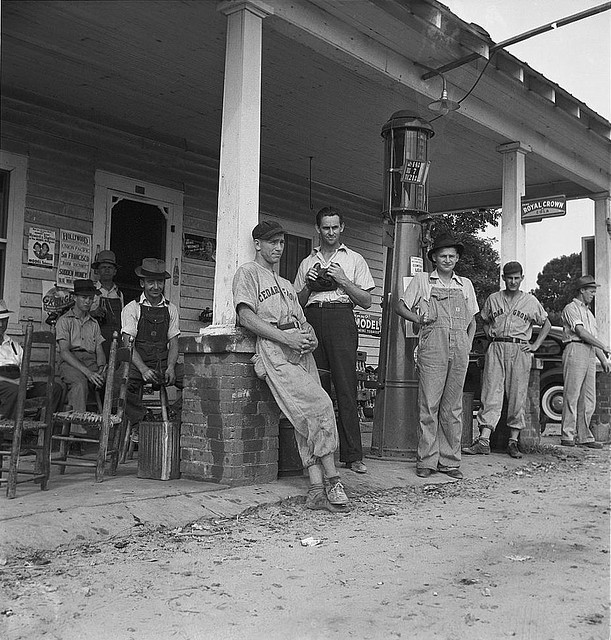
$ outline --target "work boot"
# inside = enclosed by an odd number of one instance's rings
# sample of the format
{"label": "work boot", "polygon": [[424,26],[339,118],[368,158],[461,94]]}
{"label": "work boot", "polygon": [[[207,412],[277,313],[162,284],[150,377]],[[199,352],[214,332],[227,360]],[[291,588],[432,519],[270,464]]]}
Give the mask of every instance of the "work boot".
{"label": "work boot", "polygon": [[490,449],[489,440],[485,440],[479,437],[470,447],[466,447],[462,448],[462,452],[468,455],[479,455],[477,454],[490,455]]}
{"label": "work boot", "polygon": [[507,447],[507,452],[512,458],[516,458],[517,459],[522,458],[522,455],[519,450],[517,441],[511,440],[510,440]]}
{"label": "work boot", "polygon": [[326,510],[332,513],[341,513],[346,511],[346,509],[330,503],[326,495],[324,490],[318,490],[314,492],[309,491],[305,503],[306,508],[313,510]]}

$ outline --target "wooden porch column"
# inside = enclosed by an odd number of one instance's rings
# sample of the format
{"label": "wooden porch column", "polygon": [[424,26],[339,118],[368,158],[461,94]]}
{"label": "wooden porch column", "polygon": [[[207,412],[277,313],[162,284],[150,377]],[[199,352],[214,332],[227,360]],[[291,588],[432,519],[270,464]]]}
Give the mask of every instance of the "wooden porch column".
{"label": "wooden porch column", "polygon": [[262,19],[273,12],[272,8],[257,0],[238,1],[229,0],[219,4],[218,10],[227,16],[227,28],[223,106],[219,174],[219,185],[217,223],[217,241],[213,309],[213,331],[225,326],[229,332],[235,325],[231,286],[233,277],[239,265],[253,257],[251,230],[259,221],[260,122],[261,96]]}
{"label": "wooden porch column", "polygon": [[521,199],[525,194],[525,155],[533,150],[530,146],[519,142],[510,142],[497,147],[497,151],[503,154],[502,210],[501,225],[501,237],[500,248],[501,266],[510,261],[516,260],[525,266],[525,229],[521,221]]}
{"label": "wooden porch column", "polygon": [[608,345],[611,340],[611,197],[609,193],[604,193],[592,198],[595,204],[595,275],[597,284],[602,285],[597,289],[596,300],[596,317],[599,336],[602,341]]}

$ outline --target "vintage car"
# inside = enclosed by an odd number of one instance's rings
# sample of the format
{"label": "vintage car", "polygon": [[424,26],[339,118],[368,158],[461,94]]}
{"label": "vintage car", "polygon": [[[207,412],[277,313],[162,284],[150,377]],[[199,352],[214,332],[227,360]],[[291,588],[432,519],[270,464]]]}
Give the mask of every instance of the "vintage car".
{"label": "vintage car", "polygon": [[[564,346],[562,340],[562,328],[554,326],[535,355],[541,361],[543,366],[540,379],[540,420],[543,430],[548,422],[560,422],[562,415],[563,389],[562,353]],[[474,393],[474,406],[478,407],[479,403],[481,387],[481,379],[484,363],[484,355],[489,344],[489,340],[482,331],[478,331],[474,338],[464,390]],[[537,337],[540,327],[534,327],[532,341]]]}

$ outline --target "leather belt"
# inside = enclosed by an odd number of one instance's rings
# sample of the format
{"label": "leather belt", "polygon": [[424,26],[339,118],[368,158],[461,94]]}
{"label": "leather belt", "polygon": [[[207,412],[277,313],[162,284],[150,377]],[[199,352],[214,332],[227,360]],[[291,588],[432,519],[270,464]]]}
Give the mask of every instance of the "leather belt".
{"label": "leather belt", "polygon": [[568,343],[577,343],[584,344],[590,346],[591,346],[590,343],[585,342],[587,341],[579,340],[569,340]]}
{"label": "leather belt", "polygon": [[297,329],[301,328],[299,322],[295,321],[291,321],[291,322],[281,324],[275,323],[270,323],[275,326],[279,329],[283,331],[293,329]]}
{"label": "leather belt", "polygon": [[353,309],[353,305],[350,303],[345,303],[325,302],[316,301],[308,303],[306,308],[310,307],[327,308],[335,309],[344,308],[348,308]]}
{"label": "leather belt", "polygon": [[496,337],[491,340],[494,342],[503,342],[507,343],[524,344],[528,344],[527,340],[520,339],[507,337]]}

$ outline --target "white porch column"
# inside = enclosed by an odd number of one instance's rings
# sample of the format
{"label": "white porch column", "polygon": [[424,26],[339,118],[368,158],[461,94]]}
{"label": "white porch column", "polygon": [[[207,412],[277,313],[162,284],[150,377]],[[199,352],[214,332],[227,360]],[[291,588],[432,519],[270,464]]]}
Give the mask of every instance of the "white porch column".
{"label": "white porch column", "polygon": [[525,155],[533,150],[530,146],[519,142],[511,142],[498,146],[496,150],[503,155],[502,209],[500,252],[501,266],[509,261],[518,260],[524,267],[526,246],[525,229],[521,221],[521,199],[525,194]]}
{"label": "white porch column", "polygon": [[213,308],[213,325],[218,331],[219,325],[232,328],[235,324],[231,285],[237,266],[253,257],[251,230],[259,222],[260,134],[262,34],[262,19],[273,12],[272,8],[257,0],[229,0],[219,4],[218,10],[227,16],[227,26],[223,104],[219,176],[216,259]]}
{"label": "white porch column", "polygon": [[595,306],[598,331],[600,339],[607,345],[611,342],[611,195],[607,193],[592,198],[595,204],[595,275],[597,284],[601,285],[597,291]]}

